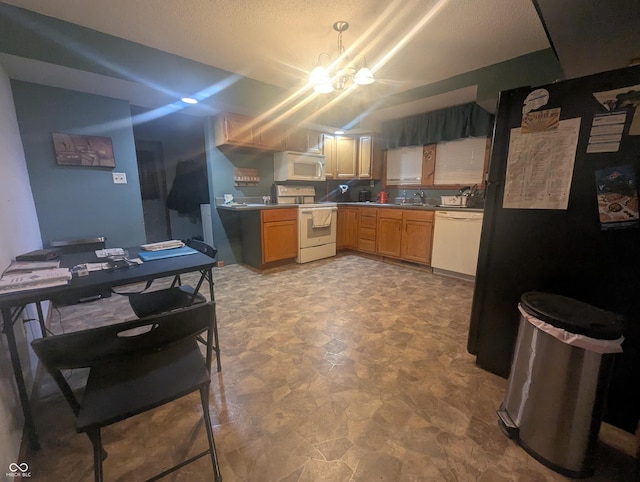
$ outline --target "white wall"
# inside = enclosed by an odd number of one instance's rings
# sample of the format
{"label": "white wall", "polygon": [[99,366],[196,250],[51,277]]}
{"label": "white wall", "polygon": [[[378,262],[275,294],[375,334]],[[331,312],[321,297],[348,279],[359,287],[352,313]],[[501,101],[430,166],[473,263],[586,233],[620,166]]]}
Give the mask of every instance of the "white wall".
{"label": "white wall", "polygon": [[[38,222],[17,122],[9,78],[0,64],[0,272],[4,269],[17,254],[41,248],[42,244]],[[4,473],[11,462],[27,462],[17,460],[23,428],[23,417],[9,357],[5,335],[0,335],[0,473]],[[20,351],[27,387],[32,387],[32,378],[23,323],[16,323],[15,331]]]}

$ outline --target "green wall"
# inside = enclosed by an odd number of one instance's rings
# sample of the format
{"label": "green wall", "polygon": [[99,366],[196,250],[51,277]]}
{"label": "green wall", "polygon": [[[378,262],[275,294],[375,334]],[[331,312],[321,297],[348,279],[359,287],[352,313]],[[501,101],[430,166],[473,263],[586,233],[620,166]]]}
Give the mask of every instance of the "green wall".
{"label": "green wall", "polygon": [[[129,104],[125,101],[12,80],[11,85],[24,152],[44,247],[52,240],[69,239],[98,236],[107,236],[107,247],[125,247],[136,246],[145,242],[145,234],[132,123]],[[57,165],[51,136],[52,132],[58,132],[111,137],[116,165],[116,169]],[[128,184],[113,184],[112,172],[126,173]]]}

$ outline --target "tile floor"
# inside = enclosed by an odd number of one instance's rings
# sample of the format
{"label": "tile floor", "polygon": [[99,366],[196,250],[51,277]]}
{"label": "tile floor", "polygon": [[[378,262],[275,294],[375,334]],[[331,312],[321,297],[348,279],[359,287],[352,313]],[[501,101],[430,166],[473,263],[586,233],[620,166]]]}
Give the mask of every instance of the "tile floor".
{"label": "tile floor", "polygon": [[[292,265],[260,272],[237,264],[214,270],[222,356],[222,372],[212,375],[211,409],[223,481],[271,481],[444,481],[523,482],[568,480],[538,463],[502,434],[497,425],[495,412],[503,397],[507,381],[478,368],[465,349],[473,285],[469,282],[431,274],[424,269],[348,254],[303,265]],[[105,462],[106,481],[145,480],[172,463],[204,449],[206,443],[197,395],[104,429],[103,439],[109,455]],[[34,404],[43,449],[27,456],[33,480],[58,481],[92,481],[91,446],[86,436],[75,434],[71,412],[46,377],[42,379],[39,402]],[[53,310],[51,325],[53,332],[68,331],[133,316],[124,297],[114,296],[110,299]],[[594,481],[633,481],[635,458],[601,442]],[[205,458],[164,479],[172,481],[213,481],[209,459]],[[82,379],[82,372],[71,375]]]}

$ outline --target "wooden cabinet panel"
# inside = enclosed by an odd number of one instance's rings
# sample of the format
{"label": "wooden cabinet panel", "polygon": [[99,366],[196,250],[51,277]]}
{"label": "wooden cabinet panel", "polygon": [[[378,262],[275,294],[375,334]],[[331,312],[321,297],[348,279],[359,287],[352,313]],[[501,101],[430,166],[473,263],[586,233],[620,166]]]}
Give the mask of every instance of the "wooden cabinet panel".
{"label": "wooden cabinet panel", "polygon": [[361,220],[360,223],[360,227],[363,228],[376,229],[377,227],[377,220],[376,216],[365,216],[363,215]]}
{"label": "wooden cabinet panel", "polygon": [[342,249],[346,248],[351,249],[357,249],[358,245],[358,208],[342,207],[341,205],[338,209],[337,218],[337,249]]}
{"label": "wooden cabinet panel", "polygon": [[278,151],[283,150],[285,146],[286,131],[283,125],[268,121],[258,123],[256,119],[238,114],[228,113],[224,113],[216,116],[214,124],[215,126],[215,139],[216,145],[220,147],[229,146],[241,147],[271,151]]}
{"label": "wooden cabinet panel", "polygon": [[230,142],[244,144],[254,144],[254,126],[251,118],[235,114],[225,114],[223,117],[223,133],[225,141]]}
{"label": "wooden cabinet panel", "polygon": [[379,209],[375,208],[364,207],[359,209],[358,245],[358,250],[371,253],[376,253],[377,225],[378,213]]}
{"label": "wooden cabinet panel", "polygon": [[262,223],[289,220],[297,221],[297,209],[294,208],[286,209],[266,209],[261,211]]}
{"label": "wooden cabinet panel", "polygon": [[358,250],[361,251],[371,253],[376,253],[376,242],[375,240],[360,238],[358,241]]}
{"label": "wooden cabinet panel", "polygon": [[[286,130],[285,130],[284,126],[273,123],[273,122],[268,121],[259,127],[259,137],[257,140],[260,146],[269,150],[276,150],[280,151],[285,149]],[[254,136],[254,141],[256,140]]]}
{"label": "wooden cabinet panel", "polygon": [[335,140],[335,136],[331,135],[324,134],[322,137],[322,152],[325,156],[325,173],[327,179],[333,179],[336,175],[336,155]]}
{"label": "wooden cabinet panel", "polygon": [[322,143],[322,132],[310,129],[307,132],[308,152],[321,154],[323,152]]}
{"label": "wooden cabinet panel", "polygon": [[330,179],[353,179],[357,178],[368,179],[380,179],[382,175],[382,150],[376,147],[374,135],[354,136],[337,136],[329,134],[321,134],[322,152],[325,156],[325,165],[326,177]]}
{"label": "wooden cabinet panel", "polygon": [[336,178],[343,179],[351,179],[356,177],[357,163],[357,143],[355,138],[345,137],[336,137]]}
{"label": "wooden cabinet panel", "polygon": [[306,152],[319,154],[323,153],[322,148],[322,133],[318,131],[301,127],[302,128],[291,128],[287,129],[285,147],[288,150],[299,152]]}
{"label": "wooden cabinet panel", "polygon": [[358,178],[371,178],[372,156],[372,136],[360,136],[359,140],[358,157]]}
{"label": "wooden cabinet panel", "polygon": [[307,130],[302,128],[291,128],[287,130],[286,137],[286,150],[299,152],[303,152],[307,151],[308,147]]}
{"label": "wooden cabinet panel", "polygon": [[322,135],[323,153],[325,156],[325,171],[327,179],[351,179],[356,177],[357,161],[357,148],[358,146],[356,138],[324,134]]}
{"label": "wooden cabinet panel", "polygon": [[377,240],[377,251],[379,255],[394,257],[400,257],[401,249],[402,225],[402,210],[390,209],[384,209],[379,213]]}
{"label": "wooden cabinet panel", "polygon": [[262,227],[263,247],[263,263],[267,263],[297,257],[297,223],[293,221],[279,221],[281,222],[264,223]]}
{"label": "wooden cabinet panel", "polygon": [[412,219],[405,219],[403,222],[402,245],[401,252],[401,259],[426,264],[430,264],[431,256],[433,222],[429,221],[416,220]]}
{"label": "wooden cabinet panel", "polygon": [[271,210],[261,210],[262,264],[286,259],[295,258],[298,253],[297,209],[275,209]]}
{"label": "wooden cabinet panel", "polygon": [[357,167],[358,175],[357,177],[361,179],[382,179],[382,151],[379,145],[378,136],[370,135],[364,135],[359,137],[358,142],[358,163]]}

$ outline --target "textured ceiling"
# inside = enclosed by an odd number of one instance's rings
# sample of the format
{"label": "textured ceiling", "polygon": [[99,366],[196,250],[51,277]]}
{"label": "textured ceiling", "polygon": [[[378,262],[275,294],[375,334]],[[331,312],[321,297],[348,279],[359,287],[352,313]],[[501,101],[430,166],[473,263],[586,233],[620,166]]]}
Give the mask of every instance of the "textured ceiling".
{"label": "textured ceiling", "polygon": [[290,88],[305,80],[321,52],[337,54],[337,34],[332,28],[334,21],[345,20],[351,25],[343,37],[346,48],[365,55],[370,66],[381,80],[401,90],[426,84],[549,47],[545,33],[529,0],[294,0],[55,0],[12,0],[5,2],[100,31],[285,88]]}
{"label": "textured ceiling", "polygon": [[630,64],[640,62],[640,0],[609,0],[605,2],[590,2],[587,8],[576,8],[571,13],[571,22],[567,21],[566,5],[556,0],[536,0],[539,9],[567,78],[575,78],[599,72],[620,68]]}
{"label": "textured ceiling", "polygon": [[168,52],[287,89],[295,89],[304,84],[320,53],[327,52],[335,59],[337,51],[337,34],[332,28],[334,21],[345,20],[351,25],[342,38],[348,52],[364,54],[378,81],[376,95],[388,95],[428,84],[549,47],[545,33],[530,0],[253,0],[57,0],[53,2],[38,0],[10,0],[4,2]]}

